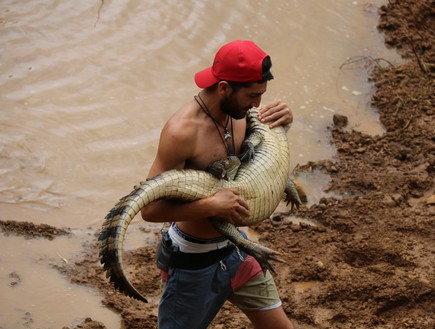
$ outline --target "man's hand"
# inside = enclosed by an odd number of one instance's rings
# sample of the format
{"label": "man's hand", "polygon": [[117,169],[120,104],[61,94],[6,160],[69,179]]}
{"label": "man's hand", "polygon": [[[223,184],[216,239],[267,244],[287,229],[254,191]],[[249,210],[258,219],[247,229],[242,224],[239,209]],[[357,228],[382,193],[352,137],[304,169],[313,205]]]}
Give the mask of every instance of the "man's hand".
{"label": "man's hand", "polygon": [[262,106],[260,110],[259,117],[260,121],[265,123],[270,121],[277,120],[272,123],[268,126],[271,128],[281,125],[285,126],[291,124],[293,121],[293,116],[291,111],[287,104],[279,100],[272,103]]}
{"label": "man's hand", "polygon": [[235,189],[222,189],[215,194],[212,198],[214,199],[214,204],[213,208],[216,208],[216,213],[213,217],[221,218],[233,224],[237,224],[248,218],[250,213],[248,203],[240,197],[240,193]]}

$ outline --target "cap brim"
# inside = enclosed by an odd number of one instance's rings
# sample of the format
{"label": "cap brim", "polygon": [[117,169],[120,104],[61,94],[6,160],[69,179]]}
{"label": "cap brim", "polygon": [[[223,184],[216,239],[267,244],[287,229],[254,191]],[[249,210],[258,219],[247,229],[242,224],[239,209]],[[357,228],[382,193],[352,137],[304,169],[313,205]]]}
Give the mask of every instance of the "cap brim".
{"label": "cap brim", "polygon": [[201,88],[206,88],[210,87],[219,81],[219,79],[215,77],[212,73],[212,68],[210,67],[208,68],[203,70],[195,74],[194,79],[197,86]]}

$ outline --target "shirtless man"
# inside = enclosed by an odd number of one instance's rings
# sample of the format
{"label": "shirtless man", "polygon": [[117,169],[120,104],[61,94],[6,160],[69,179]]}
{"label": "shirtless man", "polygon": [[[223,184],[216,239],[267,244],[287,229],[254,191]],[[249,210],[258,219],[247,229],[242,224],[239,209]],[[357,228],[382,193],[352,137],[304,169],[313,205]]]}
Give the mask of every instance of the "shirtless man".
{"label": "shirtless man", "polygon": [[[159,329],[207,328],[226,300],[230,301],[244,312],[256,328],[287,329],[293,328],[282,307],[274,281],[270,273],[263,274],[257,260],[237,249],[214,229],[207,218],[218,217],[233,223],[238,223],[249,216],[249,208],[236,189],[223,189],[210,197],[192,202],[179,202],[164,200],[154,202],[141,209],[142,219],[152,222],[172,222],[168,232],[172,245],[177,247],[178,255],[167,271],[162,271],[163,293],[159,306]],[[195,74],[195,83],[202,89],[194,99],[179,109],[166,123],[161,133],[157,155],[147,176],[152,177],[171,169],[190,168],[204,170],[213,162],[240,153],[246,130],[246,115],[249,108],[260,106],[262,95],[266,92],[268,81],[272,79],[270,57],[253,42],[237,40],[224,45],[217,53],[212,66]],[[290,124],[293,119],[291,111],[286,104],[279,100],[262,107],[259,117],[262,122],[270,122],[270,127]]]}

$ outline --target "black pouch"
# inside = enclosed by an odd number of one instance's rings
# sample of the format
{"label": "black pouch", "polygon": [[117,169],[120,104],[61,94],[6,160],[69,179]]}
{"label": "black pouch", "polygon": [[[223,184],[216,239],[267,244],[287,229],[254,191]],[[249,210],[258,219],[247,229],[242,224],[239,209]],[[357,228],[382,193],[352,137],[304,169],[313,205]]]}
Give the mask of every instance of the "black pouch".
{"label": "black pouch", "polygon": [[174,245],[173,247],[172,242],[167,231],[166,230],[162,230],[162,237],[161,241],[158,245],[156,253],[156,264],[158,268],[164,271],[168,272],[170,267],[171,267],[171,263],[172,255],[175,250]]}

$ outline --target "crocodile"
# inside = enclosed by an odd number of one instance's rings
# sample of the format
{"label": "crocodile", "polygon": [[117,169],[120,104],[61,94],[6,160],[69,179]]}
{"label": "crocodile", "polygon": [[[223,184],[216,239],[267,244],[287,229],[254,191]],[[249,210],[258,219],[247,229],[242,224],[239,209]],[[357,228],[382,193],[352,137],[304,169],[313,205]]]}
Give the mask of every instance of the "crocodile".
{"label": "crocodile", "polygon": [[[121,199],[110,211],[105,218],[99,237],[100,247],[100,258],[107,276],[118,290],[132,297],[146,302],[146,298],[130,283],[125,274],[122,262],[122,252],[124,236],[130,223],[145,205],[162,198],[188,201],[192,201],[211,196],[221,189],[226,188],[236,188],[249,206],[250,214],[248,218],[237,224],[237,226],[249,226],[260,222],[271,215],[283,198],[287,201],[287,205],[291,202],[292,206],[301,204],[296,187],[288,176],[290,164],[288,141],[285,127],[280,126],[270,129],[268,124],[263,123],[258,120],[258,108],[253,108],[248,111],[247,120],[249,133],[243,143],[240,159],[229,158],[211,167],[213,173],[206,171],[190,169],[177,169],[166,171],[135,186],[133,191]],[[236,226],[224,220],[217,218],[209,218],[215,229],[230,240],[235,245],[258,260],[263,270],[269,269],[273,271],[268,259],[280,261],[279,257],[280,253],[264,246],[244,238]]]}

